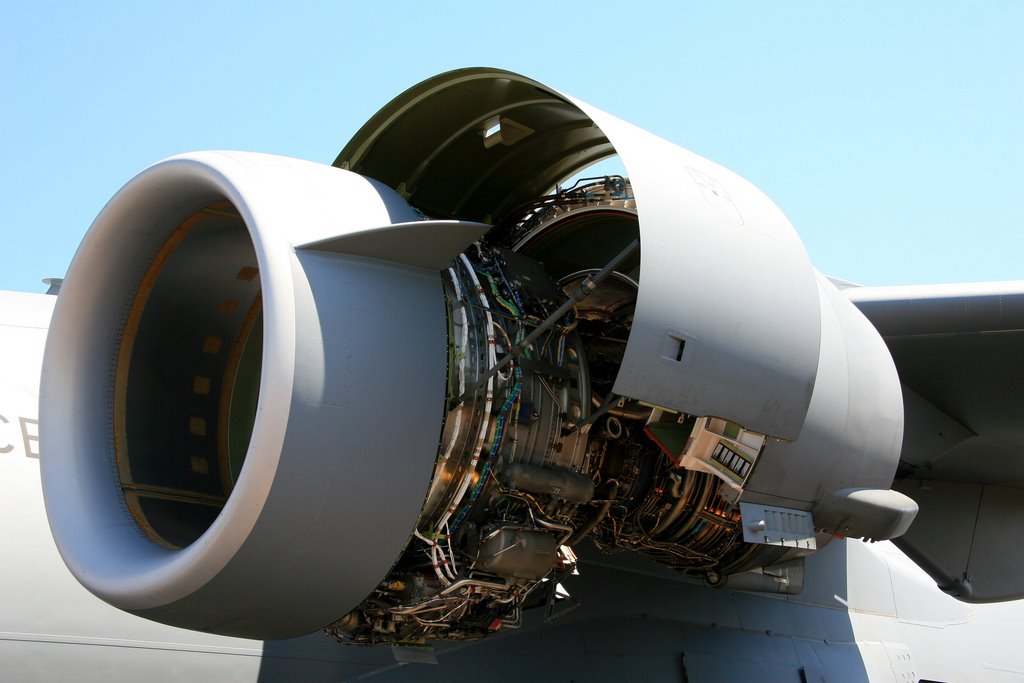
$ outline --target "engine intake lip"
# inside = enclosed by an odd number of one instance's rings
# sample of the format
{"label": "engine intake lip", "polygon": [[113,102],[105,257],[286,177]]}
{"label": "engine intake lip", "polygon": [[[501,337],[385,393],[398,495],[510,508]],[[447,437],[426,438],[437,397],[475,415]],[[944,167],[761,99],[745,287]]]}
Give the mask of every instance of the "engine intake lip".
{"label": "engine intake lip", "polygon": [[[414,224],[419,218],[397,193],[368,178],[311,162],[247,153],[205,152],[165,160],[138,175],[108,203],[80,247],[55,310],[46,347],[40,411],[44,497],[54,537],[65,563],[86,588],[116,607],[171,625],[245,637],[282,638],[303,635],[339,618],[372,591],[406,547],[429,486],[445,405],[446,318],[439,271],[376,258],[303,246],[354,234],[380,235],[381,226]],[[206,452],[209,470],[219,472],[223,508],[174,532],[178,517],[132,510],[132,495],[169,492],[131,490],[126,484],[143,465],[163,466],[162,455],[180,456],[174,446],[144,454],[148,442],[160,442],[159,429],[133,446],[132,411],[145,400],[141,415],[160,416],[160,383],[147,380],[144,373],[164,362],[175,368],[175,346],[163,344],[162,335],[181,335],[185,347],[202,356],[208,326],[228,319],[213,371],[189,374],[182,390],[190,394],[197,375],[211,379],[208,413],[196,414],[186,404],[166,421],[186,443],[233,421],[231,399],[215,400],[216,384],[233,385],[232,376],[260,376],[244,465],[216,464],[217,447]],[[171,236],[198,211],[237,211],[239,218],[202,218],[181,242]],[[188,318],[194,302],[214,308],[228,297],[240,302],[230,316],[209,312]],[[192,453],[186,453],[160,475],[190,473]],[[247,349],[247,328],[264,332],[261,353]],[[202,246],[224,223],[229,240]],[[193,260],[199,273],[223,265],[223,274],[189,277]],[[248,419],[240,419],[238,442],[245,443]],[[174,489],[172,478],[141,483]],[[258,271],[249,282],[238,277],[248,267]],[[184,487],[193,499],[211,492]],[[227,292],[240,285],[245,297]]]}
{"label": "engine intake lip", "polygon": [[[288,416],[292,377],[290,357],[294,355],[294,325],[280,319],[293,297],[288,249],[264,223],[273,216],[260,215],[259,198],[242,198],[236,173],[243,175],[246,168],[225,153],[205,153],[171,158],[142,171],[108,202],[84,240],[69,271],[62,297],[58,300],[48,338],[41,394],[41,430],[49,446],[41,466],[48,516],[58,547],[70,569],[92,592],[128,610],[169,603],[197,590],[226,565],[251,532],[276,470]],[[241,478],[220,513],[198,537],[178,550],[173,543],[154,544],[134,515],[124,513],[132,506],[122,493],[115,446],[119,411],[115,410],[119,383],[126,379],[121,356],[131,351],[131,344],[121,344],[124,334],[132,332],[136,300],[144,301],[147,278],[164,249],[185,237],[182,227],[197,211],[210,206],[235,207],[248,233],[247,239],[257,264],[267,327],[275,337],[267,342],[276,352],[262,354],[262,385],[276,388],[272,393],[261,389],[251,448]],[[57,426],[54,422],[71,414],[77,417],[72,424]]]}

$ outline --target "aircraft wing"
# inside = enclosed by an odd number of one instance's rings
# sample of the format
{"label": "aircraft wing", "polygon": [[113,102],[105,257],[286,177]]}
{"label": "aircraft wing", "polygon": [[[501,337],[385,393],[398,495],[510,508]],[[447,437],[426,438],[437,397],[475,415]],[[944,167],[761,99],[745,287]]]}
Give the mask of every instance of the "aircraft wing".
{"label": "aircraft wing", "polygon": [[1019,571],[1024,534],[1024,401],[1024,281],[889,287],[851,287],[843,290],[876,327],[891,351],[903,388],[906,422],[896,489],[913,498],[920,506],[919,518],[897,544],[929,572],[944,589],[968,601],[986,601],[1024,596],[1024,579]]}

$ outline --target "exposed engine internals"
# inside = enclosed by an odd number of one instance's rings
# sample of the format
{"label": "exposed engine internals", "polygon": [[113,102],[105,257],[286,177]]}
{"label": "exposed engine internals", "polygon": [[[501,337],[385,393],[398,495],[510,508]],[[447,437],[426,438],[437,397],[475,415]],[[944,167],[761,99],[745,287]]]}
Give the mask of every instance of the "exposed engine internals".
{"label": "exposed engine internals", "polygon": [[449,342],[448,407],[432,483],[412,540],[397,564],[369,598],[326,630],[342,642],[422,643],[430,640],[476,638],[519,624],[525,607],[551,605],[562,595],[559,582],[576,567],[573,546],[588,537],[603,551],[634,550],[687,573],[715,577],[763,564],[756,555],[765,548],[744,543],[737,500],[764,446],[766,437],[723,419],[676,413],[616,395],[613,388],[631,328],[639,282],[638,219],[628,180],[614,176],[590,180],[531,203],[457,258],[443,275],[448,310]]}

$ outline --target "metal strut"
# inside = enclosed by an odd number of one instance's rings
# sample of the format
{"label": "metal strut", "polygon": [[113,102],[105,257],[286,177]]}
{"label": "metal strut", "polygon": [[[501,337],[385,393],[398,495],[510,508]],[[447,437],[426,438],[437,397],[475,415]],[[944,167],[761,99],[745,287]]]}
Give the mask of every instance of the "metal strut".
{"label": "metal strut", "polygon": [[565,316],[578,303],[591,294],[599,283],[614,271],[616,267],[637,250],[640,245],[639,238],[635,239],[621,251],[597,273],[584,279],[570,297],[521,341],[514,346],[505,356],[481,376],[479,380],[462,395],[462,400],[485,386],[488,380],[500,371],[519,355],[543,334]]}
{"label": "metal strut", "polygon": [[613,408],[618,407],[624,407],[626,398],[610,392],[597,410],[592,413],[585,419],[579,422],[572,427],[562,429],[562,435],[565,436],[579,430],[586,434],[589,430],[589,426]]}

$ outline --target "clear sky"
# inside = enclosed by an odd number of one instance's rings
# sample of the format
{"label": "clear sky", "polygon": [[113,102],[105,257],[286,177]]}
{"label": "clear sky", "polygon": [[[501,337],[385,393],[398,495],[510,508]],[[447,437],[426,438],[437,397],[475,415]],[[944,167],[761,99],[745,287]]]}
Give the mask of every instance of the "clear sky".
{"label": "clear sky", "polygon": [[758,184],[788,214],[821,271],[870,285],[1024,278],[1024,2],[971,0],[934,2],[620,2],[301,2],[62,2],[0,0],[0,289],[43,291],[40,278],[63,275],[81,237],[106,200],[140,169],[172,153],[211,148],[272,152],[329,163],[363,122],[397,93],[435,73],[466,66],[498,66],[528,75],[727,166]]}

